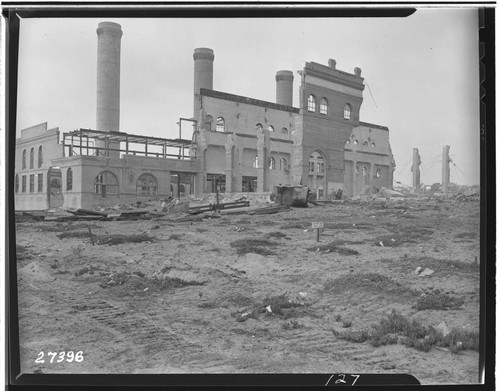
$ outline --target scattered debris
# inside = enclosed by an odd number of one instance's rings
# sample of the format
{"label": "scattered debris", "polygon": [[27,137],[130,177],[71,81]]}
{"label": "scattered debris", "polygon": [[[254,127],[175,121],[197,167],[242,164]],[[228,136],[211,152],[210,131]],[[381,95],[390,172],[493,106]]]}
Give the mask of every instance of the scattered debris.
{"label": "scattered debris", "polygon": [[422,267],[417,267],[415,270],[415,274],[417,274],[417,275],[422,271]]}
{"label": "scattered debris", "polygon": [[434,270],[427,268],[426,268],[418,275],[421,277],[429,276],[433,274],[434,272]]}
{"label": "scattered debris", "polygon": [[307,207],[309,199],[310,191],[308,187],[303,185],[291,186],[285,186],[275,186],[271,197],[275,202],[284,205],[299,207]]}

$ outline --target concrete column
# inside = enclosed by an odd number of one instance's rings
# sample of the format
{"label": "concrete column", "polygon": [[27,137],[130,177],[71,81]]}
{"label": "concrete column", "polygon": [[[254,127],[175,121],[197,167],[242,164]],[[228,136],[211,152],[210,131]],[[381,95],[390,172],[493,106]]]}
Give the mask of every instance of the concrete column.
{"label": "concrete column", "polygon": [[258,135],[257,144],[258,170],[257,181],[257,192],[261,192],[260,193],[269,191],[268,188],[269,156],[270,145],[269,132],[267,129],[263,129]]}
{"label": "concrete column", "polygon": [[371,163],[370,164],[369,173],[366,175],[369,175],[369,182],[370,190],[370,194],[372,194],[374,190],[374,184],[375,168],[375,164]]}
{"label": "concrete column", "polygon": [[[120,107],[120,51],[122,32],[120,25],[112,22],[100,22],[97,29],[98,41],[97,70],[97,101],[96,124],[97,130],[114,131],[119,131]],[[105,141],[98,141],[95,146],[101,149],[105,147]],[[110,143],[109,147],[115,149],[119,149],[119,143]],[[120,154],[117,152],[111,152],[112,157]]]}
{"label": "concrete column", "polygon": [[449,192],[448,191],[448,186],[450,178],[450,174],[449,163],[450,161],[449,156],[449,152],[450,146],[446,144],[443,148],[442,159],[442,191],[445,193]]}
{"label": "concrete column", "polygon": [[193,55],[194,61],[194,90],[193,113],[193,117],[198,117],[198,112],[201,108],[201,102],[200,89],[203,88],[211,90],[213,89],[213,68],[214,54],[212,49],[206,48],[196,48]]}
{"label": "concrete column", "polygon": [[232,134],[227,135],[227,140],[225,146],[226,161],[225,166],[226,192],[230,193],[235,191],[234,188],[233,181],[235,153],[235,149],[236,149]]}
{"label": "concrete column", "polygon": [[412,186],[414,190],[415,191],[419,191],[421,186],[419,185],[421,184],[420,177],[420,171],[419,167],[421,163],[421,161],[419,153],[418,148],[414,148],[413,151],[413,164],[411,170],[413,173],[413,181]]}
{"label": "concrete column", "polygon": [[358,179],[356,174],[356,170],[357,162],[355,159],[353,162],[353,196],[357,195],[358,193],[357,179]]}
{"label": "concrete column", "polygon": [[279,104],[293,107],[293,81],[294,77],[292,71],[282,70],[277,72],[275,77],[276,81],[276,103]]}

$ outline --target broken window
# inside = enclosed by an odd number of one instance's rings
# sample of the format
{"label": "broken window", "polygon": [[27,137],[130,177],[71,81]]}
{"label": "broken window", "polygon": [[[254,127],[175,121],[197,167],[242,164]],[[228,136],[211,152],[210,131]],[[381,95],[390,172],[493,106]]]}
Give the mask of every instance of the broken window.
{"label": "broken window", "polygon": [[255,156],[253,162],[253,168],[258,168],[258,156]]}
{"label": "broken window", "polygon": [[269,125],[267,129],[269,132],[274,132],[274,127],[271,125]]}
{"label": "broken window", "polygon": [[262,131],[263,129],[263,127],[261,123],[257,123],[255,127],[257,131]]}
{"label": "broken window", "polygon": [[285,127],[283,127],[281,132],[284,134],[288,134],[288,129]]}
{"label": "broken window", "polygon": [[156,179],[153,175],[149,174],[143,174],[138,178],[137,182],[136,191],[138,195],[157,195],[157,181]]}
{"label": "broken window", "polygon": [[269,162],[269,169],[275,169],[276,167],[275,159],[272,157],[270,157]]}
{"label": "broken window", "polygon": [[24,174],[22,177],[22,190],[21,190],[23,193],[26,192],[26,177]]}
{"label": "broken window", "polygon": [[379,169],[377,169],[376,174],[376,178],[380,178],[381,174],[381,170]]}
{"label": "broken window", "polygon": [[33,193],[34,191],[35,183],[34,185],[35,179],[35,178],[34,174],[31,174],[29,178],[30,180],[30,185],[29,189],[30,193]]}
{"label": "broken window", "polygon": [[22,168],[23,170],[26,169],[26,150],[23,150],[22,157]]}
{"label": "broken window", "polygon": [[311,112],[315,112],[316,110],[316,98],[311,93],[308,98],[308,111]]}
{"label": "broken window", "polygon": [[372,143],[371,146],[373,148],[375,148],[376,144],[375,146],[375,143]]}
{"label": "broken window", "polygon": [[37,177],[38,185],[38,192],[42,192],[43,190],[43,174],[41,173],[39,174],[38,175],[38,179]]}
{"label": "broken window", "polygon": [[363,146],[368,146],[368,142],[366,140],[363,144]]}
{"label": "broken window", "polygon": [[320,114],[327,115],[328,113],[328,102],[326,98],[322,98],[320,105]]}
{"label": "broken window", "polygon": [[350,120],[351,116],[351,106],[349,104],[345,104],[344,109],[344,119],[346,120]]}
{"label": "broken window", "polygon": [[33,169],[34,167],[34,148],[32,147],[30,151],[30,169]]}
{"label": "broken window", "polygon": [[18,193],[19,191],[19,176],[20,175],[16,174],[15,179],[15,193]]}
{"label": "broken window", "polygon": [[242,192],[256,192],[257,190],[257,177],[251,176],[242,176]]}
{"label": "broken window", "polygon": [[358,174],[359,176],[359,166],[356,166],[355,172],[357,176]]}
{"label": "broken window", "polygon": [[287,160],[285,158],[281,158],[280,161],[280,170],[287,170],[288,168],[287,164]]}
{"label": "broken window", "polygon": [[72,190],[73,180],[73,176],[72,169],[70,168],[68,168],[66,177],[67,183],[67,187],[66,185],[67,191]]}
{"label": "broken window", "polygon": [[42,146],[40,146],[38,150],[38,168],[41,168],[43,163],[43,155]]}
{"label": "broken window", "polygon": [[348,139],[345,144],[348,145],[350,144],[350,140]]}
{"label": "broken window", "polygon": [[362,176],[365,177],[367,172],[366,166],[363,166],[362,169]]}
{"label": "broken window", "polygon": [[224,132],[225,130],[225,121],[223,117],[219,117],[217,118],[216,127],[216,131],[219,132]]}
{"label": "broken window", "polygon": [[354,140],[354,145],[358,145],[359,143],[357,139]]}
{"label": "broken window", "polygon": [[95,193],[100,195],[105,198],[107,195],[118,195],[118,181],[115,175],[108,171],[104,171],[96,176],[95,183]]}
{"label": "broken window", "polygon": [[213,118],[211,115],[207,115],[205,119],[205,128],[208,130],[212,130]]}

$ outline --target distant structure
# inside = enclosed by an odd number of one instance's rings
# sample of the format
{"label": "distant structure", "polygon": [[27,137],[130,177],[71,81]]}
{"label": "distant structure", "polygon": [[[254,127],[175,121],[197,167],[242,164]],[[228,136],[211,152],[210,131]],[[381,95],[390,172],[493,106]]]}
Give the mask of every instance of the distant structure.
{"label": "distant structure", "polygon": [[420,169],[419,167],[421,163],[421,161],[418,148],[413,148],[413,163],[411,169],[413,176],[412,187],[415,192],[419,192],[421,189],[420,173]]}
{"label": "distant structure", "polygon": [[448,191],[448,187],[450,179],[450,169],[449,162],[450,164],[449,152],[450,146],[446,144],[443,148],[442,157],[442,192],[447,193]]}
{"label": "distant structure", "polygon": [[280,69],[276,74],[276,103],[213,90],[214,51],[208,47],[194,49],[193,115],[178,121],[189,121],[193,126],[193,137],[169,139],[120,132],[120,48],[122,36],[121,26],[111,22],[101,22],[97,29],[97,98],[96,129],[80,129],[62,132],[62,138],[58,128],[51,129],[44,123],[21,130],[21,137],[16,141],[15,206],[17,210],[40,210],[58,207],[73,208],[91,208],[96,205],[114,205],[170,196],[177,197],[216,192],[270,192],[278,184],[306,184],[319,200],[329,200],[340,190],[347,196],[376,192],[383,187],[392,188],[395,164],[389,141],[389,129],[383,126],[360,121],[359,112],[363,100],[364,80],[358,67],[351,73],[339,70],[335,60],[329,58],[328,65],[308,61],[300,72],[299,107],[293,107],[294,72]]}

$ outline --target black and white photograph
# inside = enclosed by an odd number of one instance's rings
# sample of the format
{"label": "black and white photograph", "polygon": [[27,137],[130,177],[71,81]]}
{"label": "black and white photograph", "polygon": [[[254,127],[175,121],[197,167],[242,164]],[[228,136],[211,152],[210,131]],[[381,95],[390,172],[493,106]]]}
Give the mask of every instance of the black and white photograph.
{"label": "black and white photograph", "polygon": [[15,264],[20,374],[156,374],[160,375],[255,374],[332,374],[332,382],[354,384],[366,374],[408,375],[421,385],[481,384],[484,380],[481,358],[481,266],[486,260],[481,252],[480,113],[480,10],[476,7],[419,7],[405,15],[349,17],[217,17],[121,16],[23,17],[19,19],[16,120],[11,132],[13,215]]}

